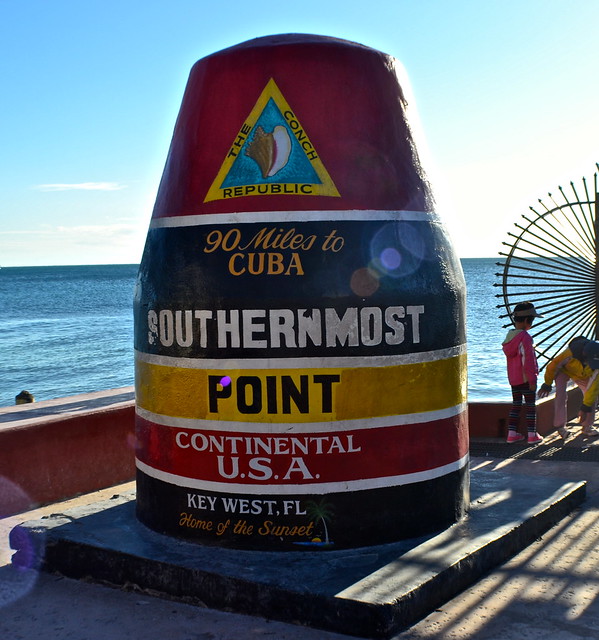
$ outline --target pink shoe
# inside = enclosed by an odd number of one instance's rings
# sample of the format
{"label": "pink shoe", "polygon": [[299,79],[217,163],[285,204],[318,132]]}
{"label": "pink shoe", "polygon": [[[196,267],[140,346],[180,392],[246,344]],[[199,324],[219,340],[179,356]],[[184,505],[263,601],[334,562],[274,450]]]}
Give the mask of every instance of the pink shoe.
{"label": "pink shoe", "polygon": [[543,437],[541,436],[537,433],[533,433],[528,435],[528,443],[531,444],[537,444],[543,441]]}
{"label": "pink shoe", "polygon": [[509,430],[508,435],[506,441],[508,443],[513,443],[518,442],[524,440],[524,436],[518,432],[510,431]]}

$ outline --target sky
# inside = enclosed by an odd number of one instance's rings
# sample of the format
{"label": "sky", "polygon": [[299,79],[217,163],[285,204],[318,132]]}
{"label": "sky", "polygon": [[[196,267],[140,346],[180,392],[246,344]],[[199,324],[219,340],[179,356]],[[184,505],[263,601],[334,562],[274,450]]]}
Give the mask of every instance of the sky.
{"label": "sky", "polygon": [[406,69],[425,138],[431,179],[437,193],[438,213],[445,222],[459,257],[496,257],[516,221],[550,191],[593,176],[599,156],[599,46],[597,42],[599,3],[595,0],[391,0],[304,0],[300,3],[235,0],[0,0],[0,266],[138,263],[191,65],[206,55],[255,37],[284,33],[314,33],[358,42],[396,57]]}

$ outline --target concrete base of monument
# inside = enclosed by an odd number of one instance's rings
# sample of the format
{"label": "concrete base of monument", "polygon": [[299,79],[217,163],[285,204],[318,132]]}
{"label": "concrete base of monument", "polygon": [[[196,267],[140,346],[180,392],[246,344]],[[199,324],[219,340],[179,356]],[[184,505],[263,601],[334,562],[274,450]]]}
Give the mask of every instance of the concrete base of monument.
{"label": "concrete base of monument", "polygon": [[477,471],[471,475],[471,509],[467,518],[442,532],[396,543],[341,551],[295,552],[241,551],[197,544],[160,535],[146,528],[136,520],[134,488],[107,501],[96,502],[15,527],[10,535],[14,564],[30,567],[37,562],[43,569],[77,579],[90,579],[122,587],[144,590],[151,594],[211,608],[237,612],[368,638],[387,638],[424,617],[541,536],[585,499],[586,482],[567,482],[553,477],[536,477],[532,483],[523,475]]}

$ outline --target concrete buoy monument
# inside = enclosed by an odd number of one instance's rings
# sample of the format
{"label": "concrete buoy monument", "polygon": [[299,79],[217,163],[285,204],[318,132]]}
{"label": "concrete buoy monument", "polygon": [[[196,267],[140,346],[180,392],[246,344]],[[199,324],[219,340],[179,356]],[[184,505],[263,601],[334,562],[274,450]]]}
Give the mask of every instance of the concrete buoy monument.
{"label": "concrete buoy monument", "polygon": [[465,326],[465,286],[461,267],[439,215],[416,145],[405,84],[399,63],[388,55],[359,44],[322,36],[282,35],[251,40],[201,59],[191,70],[152,216],[135,293],[137,517],[145,526],[169,536],[237,548],[268,550],[340,549],[386,543],[444,529],[466,513],[469,493]]}

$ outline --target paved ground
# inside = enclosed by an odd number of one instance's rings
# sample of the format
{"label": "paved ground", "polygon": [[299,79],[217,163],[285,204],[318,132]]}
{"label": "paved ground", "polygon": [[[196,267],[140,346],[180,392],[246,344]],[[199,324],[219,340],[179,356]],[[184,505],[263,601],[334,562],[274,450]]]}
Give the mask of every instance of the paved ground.
{"label": "paved ground", "polygon": [[[438,639],[507,639],[530,640],[550,637],[554,640],[598,639],[599,631],[599,473],[593,442],[579,436],[566,445],[573,450],[573,460],[558,460],[559,456],[546,453],[562,446],[557,438],[549,439],[534,459],[521,444],[510,450],[499,443],[493,443],[495,455],[472,458],[472,472],[482,469],[519,474],[522,482],[533,483],[538,475],[588,481],[588,498],[582,508],[574,512],[527,549],[410,629],[395,636],[395,640]],[[167,601],[146,593],[127,591],[41,574],[16,573],[8,564],[11,553],[5,540],[7,531],[17,522],[34,519],[58,510],[65,511],[70,505],[64,503],[1,521],[0,570],[0,639],[5,640],[216,640],[248,640],[256,638],[271,638],[275,640],[348,640],[348,636],[240,615],[198,608],[184,603]],[[74,500],[71,504],[108,497],[120,489],[114,488]]]}

